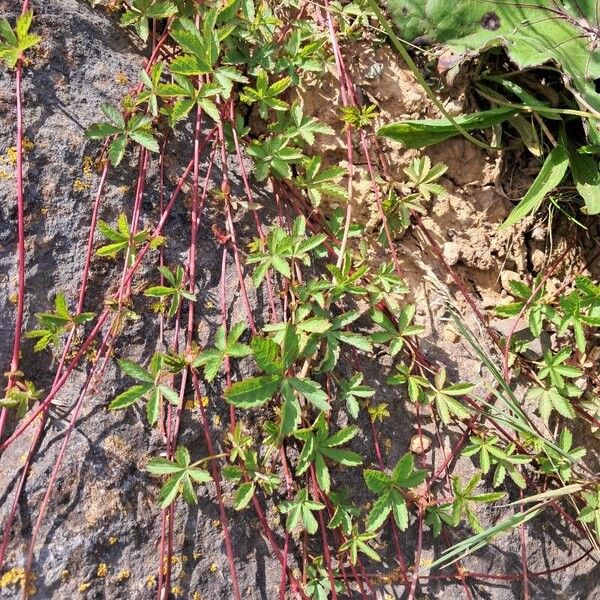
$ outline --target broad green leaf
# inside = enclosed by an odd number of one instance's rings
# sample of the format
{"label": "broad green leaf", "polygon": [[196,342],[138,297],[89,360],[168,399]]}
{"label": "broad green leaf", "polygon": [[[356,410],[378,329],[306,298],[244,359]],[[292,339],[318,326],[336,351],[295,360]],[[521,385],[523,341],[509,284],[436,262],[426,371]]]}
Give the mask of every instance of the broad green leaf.
{"label": "broad green leaf", "polygon": [[[600,111],[600,94],[596,91],[595,82],[600,76],[600,54],[590,36],[597,26],[598,10],[597,0],[497,0],[493,1],[463,0],[459,3],[454,0],[385,0],[403,37],[410,41],[422,36],[430,41],[444,43],[453,54],[455,59],[471,60],[476,54],[501,45],[519,70],[550,63],[557,66],[569,88],[574,88],[578,102],[584,110]],[[586,123],[590,139],[598,139],[597,124],[592,121]]]}
{"label": "broad green leaf", "polygon": [[102,122],[90,125],[84,134],[87,139],[100,139],[105,137],[110,136],[121,131],[121,129],[109,123]]}
{"label": "broad green leaf", "polygon": [[[437,119],[405,120],[382,126],[376,133],[380,136],[386,137],[398,142],[409,148],[423,148],[446,140],[461,134],[447,118]],[[470,131],[489,128],[508,119],[517,113],[517,109],[509,108],[498,108],[454,117],[455,121],[466,131]]]}
{"label": "broad green leaf", "polygon": [[590,215],[594,215],[600,213],[600,173],[597,159],[570,149],[569,154],[569,158],[572,174],[577,190],[585,202],[585,212]]}
{"label": "broad green leaf", "polygon": [[518,205],[512,210],[510,214],[501,226],[503,228],[512,226],[525,217],[535,212],[541,205],[546,195],[559,185],[566,173],[569,163],[569,158],[566,147],[560,141],[557,146],[553,149],[547,157],[536,178]]}
{"label": "broad green leaf", "polygon": [[387,487],[391,483],[391,478],[386,474],[382,472],[377,470],[365,469],[363,472],[363,476],[366,484],[369,489],[375,493],[382,493]]}

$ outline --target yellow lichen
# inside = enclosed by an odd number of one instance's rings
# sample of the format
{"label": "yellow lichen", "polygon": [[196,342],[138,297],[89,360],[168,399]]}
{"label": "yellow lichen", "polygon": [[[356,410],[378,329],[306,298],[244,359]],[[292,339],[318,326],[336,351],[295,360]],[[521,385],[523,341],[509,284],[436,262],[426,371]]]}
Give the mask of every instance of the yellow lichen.
{"label": "yellow lichen", "polygon": [[192,600],[202,600],[202,598],[200,592],[196,591],[192,596]]}
{"label": "yellow lichen", "polygon": [[186,409],[196,409],[202,407],[207,408],[209,400],[207,396],[203,396],[199,399],[197,398],[186,401],[185,406]]}
{"label": "yellow lichen", "polygon": [[82,172],[85,177],[90,177],[93,175],[94,159],[90,156],[86,155],[85,157],[84,155],[83,161]]}
{"label": "yellow lichen", "polygon": [[97,571],[96,573],[97,577],[104,577],[107,575],[108,571],[108,567],[106,563],[100,563],[98,566]]}
{"label": "yellow lichen", "polygon": [[150,589],[154,588],[156,585],[156,577],[153,575],[149,575],[146,580],[146,587]]}
{"label": "yellow lichen", "polygon": [[68,569],[63,569],[62,573],[61,574],[61,578],[64,580],[68,579],[70,573]]}
{"label": "yellow lichen", "polygon": [[194,550],[192,555],[194,559],[195,560],[199,560],[202,556],[202,552],[198,550]]}
{"label": "yellow lichen", "polygon": [[214,562],[210,565],[209,569],[211,573],[215,573],[218,569],[218,567],[216,563]]}
{"label": "yellow lichen", "polygon": [[125,581],[129,579],[131,575],[130,571],[126,569],[122,569],[119,573],[116,578],[117,582],[121,582]]}
{"label": "yellow lichen", "polygon": [[387,453],[389,453],[391,451],[392,447],[392,440],[389,438],[385,438],[384,441],[384,448],[386,452]]}
{"label": "yellow lichen", "polygon": [[[0,589],[17,586],[23,588],[28,578],[27,577],[24,568],[13,568],[3,574],[0,578]],[[33,574],[29,574],[29,580],[27,585],[28,595],[33,595],[36,591],[36,587],[34,584],[35,577]]]}
{"label": "yellow lichen", "polygon": [[25,572],[23,568],[14,568],[4,573],[0,579],[0,589],[1,589],[18,585],[22,587],[25,581]]}
{"label": "yellow lichen", "polygon": [[91,184],[79,178],[76,178],[73,184],[73,190],[77,192],[81,191],[85,191],[91,187]]}
{"label": "yellow lichen", "polygon": [[214,428],[215,427],[219,427],[221,424],[221,419],[220,415],[214,414],[212,420]]}
{"label": "yellow lichen", "polygon": [[80,592],[84,592],[86,591],[91,587],[91,583],[87,582],[85,582],[80,584],[79,583],[78,590]]}
{"label": "yellow lichen", "polygon": [[112,536],[108,538],[108,543],[109,545],[113,545],[117,543],[118,542],[118,538],[114,536]]}
{"label": "yellow lichen", "polygon": [[[3,155],[0,156],[0,164],[3,164],[13,166],[16,164],[17,156],[17,150],[16,146],[11,146],[6,149]],[[26,153],[30,150],[34,148],[34,144],[30,139],[24,138],[22,143],[23,153]]]}
{"label": "yellow lichen", "polygon": [[182,597],[183,593],[183,589],[179,586],[176,585],[171,588],[171,593],[175,598],[179,598]]}

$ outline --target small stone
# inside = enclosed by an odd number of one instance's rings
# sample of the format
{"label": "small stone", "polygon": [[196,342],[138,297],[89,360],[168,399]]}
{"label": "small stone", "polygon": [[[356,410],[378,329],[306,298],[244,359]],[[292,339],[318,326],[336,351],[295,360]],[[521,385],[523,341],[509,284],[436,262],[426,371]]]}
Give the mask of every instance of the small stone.
{"label": "small stone", "polygon": [[370,80],[375,79],[383,73],[384,69],[384,65],[378,62],[374,62],[366,68],[363,74],[364,74],[365,79]]}
{"label": "small stone", "polygon": [[426,453],[430,449],[431,445],[431,439],[423,434],[412,436],[410,443],[410,451],[415,454],[420,455]]}
{"label": "small stone", "polygon": [[546,263],[546,253],[542,250],[536,247],[531,253],[530,257],[533,268],[536,273],[542,271]]}
{"label": "small stone", "polygon": [[544,241],[546,238],[547,234],[547,230],[544,226],[540,225],[536,225],[531,232],[531,238],[536,241]]}
{"label": "small stone", "polygon": [[443,338],[447,341],[451,343],[457,343],[460,338],[458,333],[452,325],[447,325],[443,331]]}
{"label": "small stone", "polygon": [[454,266],[460,260],[461,256],[461,251],[460,247],[457,243],[453,242],[446,242],[442,247],[442,253],[444,258],[449,266]]}

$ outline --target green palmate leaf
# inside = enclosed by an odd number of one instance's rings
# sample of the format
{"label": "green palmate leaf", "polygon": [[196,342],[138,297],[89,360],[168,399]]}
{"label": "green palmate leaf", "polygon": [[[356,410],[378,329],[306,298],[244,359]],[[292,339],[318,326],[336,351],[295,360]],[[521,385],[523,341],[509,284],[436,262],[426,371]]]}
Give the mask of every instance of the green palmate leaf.
{"label": "green palmate leaf", "polygon": [[379,496],[367,518],[367,531],[373,531],[382,526],[391,512],[397,525],[403,532],[409,525],[408,512],[403,490],[417,487],[426,479],[427,471],[414,468],[414,458],[409,451],[400,458],[390,476],[381,471],[371,470],[365,470],[363,474],[368,488]]}
{"label": "green palmate leaf", "polygon": [[226,335],[224,327],[220,326],[215,337],[215,348],[204,350],[193,363],[194,367],[203,366],[205,378],[211,382],[217,375],[223,363],[230,357],[239,358],[249,355],[252,351],[250,347],[238,341],[246,329],[245,323],[237,323],[231,327],[230,333]]}
{"label": "green palmate leaf", "polygon": [[166,508],[176,499],[177,495],[181,493],[185,501],[189,504],[197,504],[197,496],[194,487],[194,483],[201,484],[212,481],[211,475],[205,470],[197,468],[192,464],[188,450],[182,446],[178,446],[173,461],[159,457],[150,459],[146,468],[152,475],[159,476],[165,475],[170,476],[161,489],[158,498],[159,503],[161,508]]}
{"label": "green palmate leaf", "polygon": [[0,408],[14,410],[16,415],[17,419],[22,419],[29,409],[30,402],[40,399],[42,391],[36,389],[35,385],[29,381],[24,381],[21,387],[13,387],[5,392],[5,398],[0,398]]}
{"label": "green palmate leaf", "polygon": [[546,388],[538,386],[528,390],[527,396],[537,401],[539,414],[544,420],[547,423],[553,410],[555,410],[564,417],[572,419],[575,418],[575,412],[568,398],[557,388],[553,386]]}
{"label": "green palmate leaf", "polygon": [[568,348],[564,348],[555,354],[548,350],[545,351],[543,357],[543,363],[539,363],[541,367],[538,373],[539,379],[549,379],[552,385],[560,389],[565,388],[565,379],[572,379],[582,376],[582,371],[577,367],[565,363],[570,357],[572,351]]}
{"label": "green palmate leaf", "polygon": [[381,558],[378,554],[368,543],[377,535],[374,531],[366,531],[360,534],[357,526],[354,526],[348,540],[340,546],[340,552],[347,552],[349,555],[351,564],[354,565],[358,562],[358,552],[361,552],[376,562],[380,562]]}
{"label": "green palmate leaf", "polygon": [[38,340],[35,345],[34,350],[37,352],[44,349],[50,345],[58,346],[62,336],[67,334],[73,330],[76,326],[83,324],[93,319],[94,313],[89,312],[77,314],[70,314],[66,298],[64,294],[58,293],[55,298],[55,313],[35,313],[40,328],[26,332],[25,337]]}
{"label": "green palmate leaf", "polygon": [[109,122],[94,123],[85,131],[85,137],[89,139],[98,139],[115,135],[108,148],[108,154],[112,164],[116,166],[122,161],[129,139],[154,152],[158,152],[159,148],[151,129],[151,119],[142,113],[135,113],[126,123],[120,109],[108,104],[103,104],[102,110]]}
{"label": "green palmate leaf", "polygon": [[279,388],[282,380],[280,376],[276,375],[266,375],[250,378],[233,384],[225,393],[225,399],[234,406],[240,408],[249,408],[261,405],[270,400]]}
{"label": "green palmate leaf", "polygon": [[582,522],[591,524],[597,540],[600,541],[600,487],[596,486],[595,490],[591,492],[584,492],[583,497],[585,501],[585,505],[579,513],[578,519]]}
{"label": "green palmate leaf", "polygon": [[479,472],[474,474],[467,484],[463,486],[460,477],[456,476],[452,478],[452,487],[454,499],[451,505],[451,516],[447,521],[454,527],[460,523],[461,519],[465,519],[469,526],[477,533],[484,530],[477,516],[476,511],[477,504],[485,504],[494,502],[504,497],[504,493],[500,492],[482,493],[476,493],[476,489],[481,481],[481,473]]}
{"label": "green palmate leaf", "polygon": [[[448,119],[424,119],[422,120],[405,120],[383,126],[377,131],[378,135],[389,138],[400,143],[409,148],[421,148],[436,144],[461,134]],[[498,108],[466,115],[454,116],[455,121],[466,131],[470,131],[489,128],[502,122],[515,115],[519,111],[511,108]]]}
{"label": "green palmate leaf", "polygon": [[563,142],[559,141],[558,145],[553,149],[547,157],[535,180],[523,198],[519,203],[512,211],[502,225],[502,227],[508,227],[514,225],[523,218],[535,212],[541,205],[548,193],[558,186],[566,174],[569,163],[569,156],[566,148]]}
{"label": "green palmate leaf", "polygon": [[143,41],[147,41],[149,34],[149,19],[157,19],[169,17],[177,13],[177,7],[174,2],[157,0],[132,0],[130,7],[121,17],[121,24],[125,26],[134,25],[137,33]]}
{"label": "green palmate leaf", "polygon": [[449,423],[452,415],[460,419],[464,419],[470,417],[470,410],[461,402],[457,398],[468,394],[473,389],[473,385],[465,383],[455,384],[445,387],[446,377],[446,371],[443,367],[436,375],[434,383],[429,391],[426,392],[428,398],[435,403],[436,408],[442,422],[446,425]]}
{"label": "green palmate leaf", "polygon": [[303,448],[299,458],[296,472],[299,476],[306,472],[310,465],[314,464],[319,486],[328,494],[330,490],[330,476],[326,459],[336,462],[344,466],[359,466],[362,462],[362,457],[353,451],[336,448],[352,440],[358,432],[357,427],[347,427],[329,437],[329,427],[323,413],[321,413],[310,428],[301,429],[294,432],[294,436],[304,441]]}
{"label": "green palmate leaf", "polygon": [[163,370],[163,355],[156,353],[153,357],[147,370],[134,362],[127,359],[121,359],[117,360],[120,369],[128,375],[141,383],[133,386],[116,397],[109,405],[109,410],[120,410],[131,406],[143,398],[147,399],[146,412],[149,424],[153,425],[157,422],[161,410],[163,396],[172,404],[176,406],[179,402],[179,394],[160,380],[167,373]]}
{"label": "green palmate leaf", "polygon": [[314,517],[313,512],[322,510],[326,507],[322,504],[309,499],[308,491],[305,489],[300,490],[294,500],[288,501],[284,501],[280,506],[280,510],[283,514],[287,514],[286,525],[287,531],[292,531],[300,524],[311,535],[317,532],[318,526],[318,520]]}
{"label": "green palmate leaf", "polygon": [[375,393],[375,390],[369,387],[362,385],[363,377],[363,373],[357,373],[349,380],[340,379],[338,383],[340,391],[340,400],[345,402],[346,407],[351,416],[355,419],[358,418],[360,408],[359,399],[372,397]]}
{"label": "green palmate leaf", "polygon": [[24,58],[24,53],[28,50],[39,44],[41,37],[35,34],[30,34],[29,31],[33,18],[33,13],[29,10],[17,17],[14,32],[6,18],[0,19],[0,60],[3,60],[9,68],[14,68],[19,60]]}

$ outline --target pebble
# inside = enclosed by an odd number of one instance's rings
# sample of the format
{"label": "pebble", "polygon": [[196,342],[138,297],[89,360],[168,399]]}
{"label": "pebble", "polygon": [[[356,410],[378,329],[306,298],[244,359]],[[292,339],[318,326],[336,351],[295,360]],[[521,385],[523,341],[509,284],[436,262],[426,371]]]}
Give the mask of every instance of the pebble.
{"label": "pebble", "polygon": [[460,247],[457,243],[453,242],[446,242],[442,247],[442,252],[445,259],[449,266],[453,266],[458,263],[461,257],[461,251]]}
{"label": "pebble", "polygon": [[451,343],[457,343],[460,338],[459,334],[452,325],[447,325],[443,331],[443,339]]}
{"label": "pebble", "polygon": [[512,295],[512,291],[510,286],[510,282],[515,280],[520,281],[521,279],[518,273],[514,271],[510,270],[503,270],[500,276],[502,288],[507,292]]}
{"label": "pebble", "polygon": [[425,435],[422,434],[413,436],[410,441],[410,451],[418,455],[426,453],[430,449],[431,445],[431,439]]}

